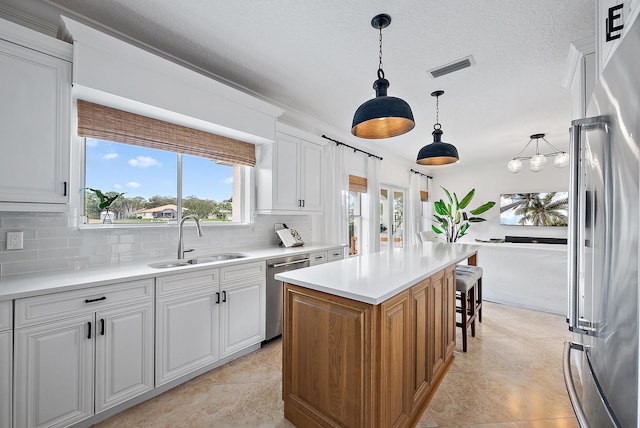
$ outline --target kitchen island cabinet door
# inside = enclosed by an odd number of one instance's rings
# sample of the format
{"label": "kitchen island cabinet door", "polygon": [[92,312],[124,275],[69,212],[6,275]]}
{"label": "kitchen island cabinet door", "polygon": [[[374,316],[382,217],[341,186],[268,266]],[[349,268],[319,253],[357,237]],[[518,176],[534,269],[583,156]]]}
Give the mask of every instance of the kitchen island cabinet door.
{"label": "kitchen island cabinet door", "polygon": [[152,301],[142,304],[99,312],[96,316],[97,323],[96,330],[96,394],[95,399],[96,413],[103,411],[136,396],[153,389],[154,385],[153,368],[154,355],[153,348],[153,338],[154,330]]}
{"label": "kitchen island cabinet door", "polygon": [[220,308],[221,352],[221,358],[230,355],[247,347],[261,342],[265,336],[265,311],[266,283],[265,276],[226,284],[221,287],[222,297]]}
{"label": "kitchen island cabinet door", "polygon": [[95,328],[94,315],[90,314],[55,322],[17,329],[15,330],[14,393],[14,428],[46,427],[64,427],[80,421],[93,415],[94,399],[94,340]]}
{"label": "kitchen island cabinet door", "polygon": [[430,353],[431,371],[431,379],[436,378],[445,367],[446,351],[445,337],[447,336],[447,328],[445,323],[448,319],[448,314],[445,308],[446,294],[445,271],[440,271],[431,277],[431,291],[432,311],[430,316],[433,327],[432,345]]}
{"label": "kitchen island cabinet door", "polygon": [[53,204],[61,204],[63,208],[51,210],[63,210],[68,201],[70,128],[71,94],[71,62],[2,40],[0,32],[0,68],[2,75],[0,82],[0,138],[3,143],[3,166],[0,170],[0,203],[28,203],[31,207],[34,203]]}
{"label": "kitchen island cabinet door", "polygon": [[445,359],[448,360],[453,353],[456,343],[456,295],[455,272],[455,266],[451,266],[445,269],[444,286],[444,294],[442,303],[446,328],[445,331]]}
{"label": "kitchen island cabinet door", "polygon": [[381,324],[380,335],[380,362],[381,384],[379,390],[381,395],[379,408],[380,414],[380,427],[397,427],[406,426],[413,406],[413,373],[412,366],[413,340],[411,336],[413,331],[412,324],[410,302],[410,292],[406,291],[380,304],[380,320]]}
{"label": "kitchen island cabinet door", "polygon": [[429,339],[433,337],[434,328],[431,314],[433,310],[431,298],[431,279],[427,278],[412,287],[411,292],[413,309],[413,334],[415,345],[413,367],[414,365],[413,394],[413,402],[415,406],[423,401],[425,396],[429,391],[432,373],[432,369],[430,352],[433,346]]}
{"label": "kitchen island cabinet door", "polygon": [[156,387],[215,362],[219,359],[219,327],[220,292],[214,292],[184,294],[158,299],[156,305],[157,338],[156,347]]}

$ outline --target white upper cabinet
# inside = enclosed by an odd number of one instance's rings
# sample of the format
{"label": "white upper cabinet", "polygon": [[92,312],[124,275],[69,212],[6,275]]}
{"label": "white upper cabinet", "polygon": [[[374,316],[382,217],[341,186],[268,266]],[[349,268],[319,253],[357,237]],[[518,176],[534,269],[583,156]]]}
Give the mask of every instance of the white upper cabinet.
{"label": "white upper cabinet", "polygon": [[259,213],[304,214],[320,213],[322,209],[321,187],[322,179],[322,156],[323,146],[297,136],[293,132],[287,133],[277,132],[277,139],[275,143],[258,145],[256,151],[257,209]]}
{"label": "white upper cabinet", "polygon": [[71,94],[72,46],[65,43],[42,35],[6,21],[0,21],[0,68],[2,75],[0,82],[0,142],[4,161],[0,173],[0,208],[7,210],[62,211],[67,209],[69,189],[70,107]]}
{"label": "white upper cabinet", "polygon": [[637,18],[640,11],[640,0],[598,0],[596,11],[597,60],[597,71],[599,75],[607,64],[613,53],[626,33],[627,30]]}
{"label": "white upper cabinet", "polygon": [[572,95],[572,119],[578,119],[586,117],[587,106],[595,85],[597,69],[594,37],[592,36],[574,42],[570,44],[566,70],[563,77],[563,86],[571,91]]}

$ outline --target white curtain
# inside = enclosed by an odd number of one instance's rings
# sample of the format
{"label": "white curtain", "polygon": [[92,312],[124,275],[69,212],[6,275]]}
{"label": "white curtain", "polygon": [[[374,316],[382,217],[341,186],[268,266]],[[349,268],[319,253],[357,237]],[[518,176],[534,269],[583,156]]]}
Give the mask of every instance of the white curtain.
{"label": "white curtain", "polygon": [[329,243],[348,244],[348,203],[349,185],[348,176],[345,163],[347,147],[330,143],[325,146],[323,151],[326,176],[326,185],[324,188],[324,210],[325,242]]}
{"label": "white curtain", "polygon": [[373,156],[369,156],[367,166],[367,216],[367,228],[368,232],[366,235],[368,239],[367,246],[363,245],[363,252],[368,253],[378,252],[380,249],[380,159]]}
{"label": "white curtain", "polygon": [[405,236],[407,246],[408,245],[419,243],[418,234],[422,229],[421,207],[420,192],[420,176],[410,171],[410,181],[404,218]]}

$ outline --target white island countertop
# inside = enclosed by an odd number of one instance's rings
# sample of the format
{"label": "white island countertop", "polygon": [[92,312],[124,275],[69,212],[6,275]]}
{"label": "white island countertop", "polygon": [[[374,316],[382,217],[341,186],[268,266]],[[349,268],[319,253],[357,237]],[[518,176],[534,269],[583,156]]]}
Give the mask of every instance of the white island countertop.
{"label": "white island countertop", "polygon": [[453,264],[461,262],[477,252],[479,246],[438,242],[427,242],[392,250],[353,257],[343,260],[282,273],[276,274],[275,279],[314,290],[371,304],[377,305],[407,289],[418,282]]}

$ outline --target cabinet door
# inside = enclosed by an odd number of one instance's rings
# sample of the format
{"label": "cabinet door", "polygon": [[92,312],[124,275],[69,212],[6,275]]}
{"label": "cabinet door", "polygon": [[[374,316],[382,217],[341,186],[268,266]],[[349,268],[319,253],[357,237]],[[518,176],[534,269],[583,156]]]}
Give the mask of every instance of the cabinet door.
{"label": "cabinet door", "polygon": [[277,210],[300,210],[301,203],[298,174],[300,139],[284,134],[278,133],[277,138],[277,142],[274,147],[273,184],[273,204],[272,209]]}
{"label": "cabinet door", "polygon": [[302,201],[302,210],[320,212],[322,209],[322,154],[323,148],[319,145],[302,140],[300,144],[300,198]]}
{"label": "cabinet door", "polygon": [[156,305],[156,324],[157,328],[156,351],[156,387],[163,384],[219,360],[219,310],[220,306],[217,302],[220,298],[220,292],[210,293],[190,294],[158,299]]}
{"label": "cabinet door", "polygon": [[414,369],[413,378],[413,404],[420,403],[428,392],[431,380],[432,371],[431,367],[430,352],[432,346],[431,341],[433,337],[433,322],[431,316],[432,309],[431,292],[431,281],[428,277],[411,288],[411,299],[413,315],[414,357],[413,365]]}
{"label": "cabinet door", "polygon": [[12,365],[13,343],[13,334],[12,330],[0,332],[0,427],[10,427],[12,419]]}
{"label": "cabinet door", "polygon": [[380,304],[381,327],[380,332],[380,410],[380,426],[386,427],[405,426],[410,414],[414,398],[411,396],[413,380],[411,365],[412,340],[411,315],[409,296],[409,290]]}
{"label": "cabinet door", "polygon": [[441,271],[431,277],[431,291],[432,311],[430,315],[433,326],[433,334],[432,338],[430,355],[431,367],[431,379],[435,378],[444,367],[446,356],[445,333],[445,324],[447,316],[445,312],[443,303],[446,293],[446,288],[444,271]]}
{"label": "cabinet door", "polygon": [[227,356],[242,349],[262,341],[265,336],[265,298],[266,282],[264,277],[262,277],[222,286],[222,297],[220,311],[221,347],[221,357]]}
{"label": "cabinet door", "polygon": [[87,418],[93,414],[94,398],[94,339],[95,331],[94,314],[15,330],[14,385],[14,427],[58,427],[67,426]]}
{"label": "cabinet door", "polygon": [[153,320],[153,302],[149,302],[141,304],[98,312],[96,316],[96,382],[95,403],[96,413],[109,408],[154,388],[153,371],[153,359],[154,355],[153,340],[154,329]]}
{"label": "cabinet door", "polygon": [[70,125],[69,121],[70,109],[71,63],[0,39],[0,68],[2,75],[0,83],[0,136],[2,147],[3,166],[0,170],[0,202],[58,203],[65,204],[68,200]]}
{"label": "cabinet door", "polygon": [[445,269],[445,283],[443,301],[443,315],[446,323],[445,328],[445,360],[448,360],[453,353],[456,342],[456,310],[455,271],[455,266],[451,266]]}

